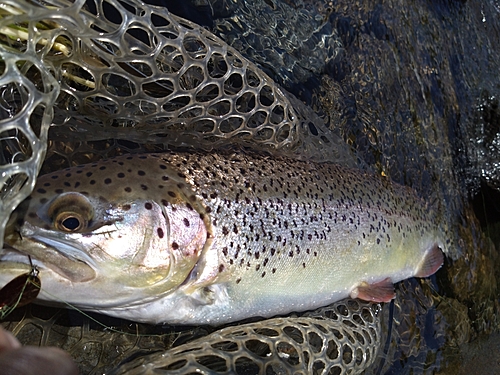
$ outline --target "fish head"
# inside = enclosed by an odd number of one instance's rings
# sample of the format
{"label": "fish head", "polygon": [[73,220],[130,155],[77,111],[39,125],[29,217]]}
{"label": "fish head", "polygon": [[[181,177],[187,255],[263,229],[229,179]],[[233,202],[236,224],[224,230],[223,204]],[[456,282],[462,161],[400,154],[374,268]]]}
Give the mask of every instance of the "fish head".
{"label": "fish head", "polygon": [[[192,272],[207,241],[207,230],[203,217],[189,202],[187,188],[174,171],[162,170],[160,176],[149,170],[149,178],[143,169],[148,170],[145,165],[128,163],[126,173],[103,162],[80,169],[73,168],[40,177],[32,194],[13,214],[7,226],[5,240],[6,246],[0,259],[0,285],[4,285],[29,267],[31,261],[38,269],[42,287],[39,298],[51,302],[68,302],[84,309],[97,310],[118,306],[123,308],[159,298],[180,285]],[[103,170],[99,170],[99,165],[107,167]]]}

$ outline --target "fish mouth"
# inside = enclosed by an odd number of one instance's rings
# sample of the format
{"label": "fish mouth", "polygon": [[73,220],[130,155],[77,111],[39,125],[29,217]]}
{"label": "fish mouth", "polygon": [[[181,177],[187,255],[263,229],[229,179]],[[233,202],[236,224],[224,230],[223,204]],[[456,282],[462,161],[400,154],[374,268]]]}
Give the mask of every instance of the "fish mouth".
{"label": "fish mouth", "polygon": [[96,278],[95,263],[90,256],[80,249],[67,241],[60,239],[56,239],[36,234],[29,237],[21,237],[18,233],[6,235],[4,247],[0,256],[0,262],[3,263],[30,265],[30,263],[39,268],[49,269],[56,273],[60,276],[72,282],[85,282]]}

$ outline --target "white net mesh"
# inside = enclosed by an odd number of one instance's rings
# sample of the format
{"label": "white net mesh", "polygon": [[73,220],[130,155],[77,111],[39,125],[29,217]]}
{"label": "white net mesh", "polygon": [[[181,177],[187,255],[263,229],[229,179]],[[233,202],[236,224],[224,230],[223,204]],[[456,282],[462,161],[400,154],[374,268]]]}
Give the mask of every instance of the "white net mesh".
{"label": "white net mesh", "polygon": [[373,363],[379,351],[381,339],[381,323],[377,317],[380,305],[362,305],[354,300],[347,300],[299,317],[275,318],[260,322],[225,328],[207,336],[164,352],[146,356],[121,367],[115,374],[145,375],[150,374],[189,374],[193,373],[228,374],[317,374],[340,375],[361,373]]}
{"label": "white net mesh", "polygon": [[[3,238],[3,230],[11,212],[31,191],[46,151],[48,129],[52,119],[54,103],[59,93],[59,85],[39,57],[47,54],[46,42],[55,36],[54,30],[41,30],[37,33],[20,30],[10,25],[14,16],[3,16],[0,20],[0,31],[2,35],[2,44],[0,48],[0,68],[2,72],[0,79],[0,145],[2,151],[0,155],[0,246]],[[19,14],[24,12],[15,1],[3,5],[1,13]],[[20,38],[29,38],[33,42],[18,49],[15,42]]]}

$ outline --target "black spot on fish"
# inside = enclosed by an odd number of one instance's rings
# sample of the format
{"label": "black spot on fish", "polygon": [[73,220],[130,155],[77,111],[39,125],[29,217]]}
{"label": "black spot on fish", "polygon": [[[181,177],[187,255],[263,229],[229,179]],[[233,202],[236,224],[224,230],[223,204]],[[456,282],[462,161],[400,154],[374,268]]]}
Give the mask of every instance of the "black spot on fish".
{"label": "black spot on fish", "polygon": [[173,250],[177,250],[179,247],[179,246],[176,242],[172,242],[172,248]]}
{"label": "black spot on fish", "polygon": [[219,273],[223,272],[224,268],[225,268],[223,264],[220,264],[218,268]]}
{"label": "black spot on fish", "polygon": [[223,247],[222,251],[224,256],[227,256],[228,254],[228,249],[227,247]]}
{"label": "black spot on fish", "polygon": [[86,175],[88,177],[92,176],[93,174],[93,172],[87,172]]}
{"label": "black spot on fish", "polygon": [[104,181],[105,184],[109,184],[113,181],[109,178],[106,178]]}
{"label": "black spot on fish", "polygon": [[190,225],[190,223],[188,219],[186,217],[185,219],[184,217],[183,222],[186,227],[189,227]]}
{"label": "black spot on fish", "polygon": [[42,188],[39,188],[38,187],[37,192],[41,194],[45,194],[46,192],[46,190]]}
{"label": "black spot on fish", "polygon": [[377,244],[380,244],[380,238],[377,238]]}
{"label": "black spot on fish", "polygon": [[261,276],[262,278],[265,277],[266,273],[266,271],[264,271]]}
{"label": "black spot on fish", "polygon": [[150,202],[146,202],[144,206],[147,210],[151,210],[152,208],[152,204]]}
{"label": "black spot on fish", "polygon": [[159,237],[159,238],[163,238],[164,237],[164,233],[162,228],[157,228],[157,233]]}
{"label": "black spot on fish", "polygon": [[217,193],[215,192],[214,192],[210,194],[210,198],[215,199],[217,197]]}
{"label": "black spot on fish", "polygon": [[276,268],[273,268],[272,271],[273,275],[276,271]]}
{"label": "black spot on fish", "polygon": [[164,199],[162,199],[161,202],[164,206],[168,206],[168,201]]}
{"label": "black spot on fish", "polygon": [[58,175],[54,175],[50,177],[53,179],[57,179],[60,177]]}
{"label": "black spot on fish", "polygon": [[145,191],[148,190],[148,186],[144,184],[139,185],[141,186],[141,189]]}
{"label": "black spot on fish", "polygon": [[168,195],[175,198],[176,197],[176,193],[171,191],[168,191]]}
{"label": "black spot on fish", "polygon": [[51,185],[51,183],[49,182],[47,182],[43,184],[45,185],[43,186],[47,187]]}
{"label": "black spot on fish", "polygon": [[122,207],[123,210],[126,211],[127,211],[131,209],[131,205],[129,204],[124,204]]}
{"label": "black spot on fish", "polygon": [[161,167],[159,168],[164,170],[167,169],[167,166],[162,164],[161,163],[159,167]]}
{"label": "black spot on fish", "polygon": [[238,234],[238,228],[235,223],[233,227],[233,232],[236,234]]}
{"label": "black spot on fish", "polygon": [[162,180],[164,181],[168,181],[169,179],[169,177],[167,176],[162,176]]}
{"label": "black spot on fish", "polygon": [[[69,182],[65,181],[64,184],[64,186],[71,187],[71,184]],[[95,184],[95,182],[93,179],[91,182],[91,185],[93,180]]]}
{"label": "black spot on fish", "polygon": [[193,211],[193,207],[188,203],[186,203],[186,208],[191,211]]}
{"label": "black spot on fish", "polygon": [[140,176],[144,176],[146,173],[144,171],[140,170],[136,173]]}
{"label": "black spot on fish", "polygon": [[106,168],[105,166],[102,166],[98,169],[103,170],[107,169]]}
{"label": "black spot on fish", "polygon": [[125,176],[125,174],[121,172],[117,174],[117,177],[120,178],[124,178]]}
{"label": "black spot on fish", "polygon": [[222,233],[225,235],[227,235],[229,232],[228,228],[225,226],[222,228]]}
{"label": "black spot on fish", "polygon": [[62,189],[57,189],[55,190],[56,194],[62,194],[64,190]]}
{"label": "black spot on fish", "polygon": [[124,190],[125,192],[129,192],[129,193],[133,190],[129,187],[125,187]]}
{"label": "black spot on fish", "polygon": [[71,177],[71,173],[68,173],[64,176],[68,178]]}
{"label": "black spot on fish", "polygon": [[47,202],[48,201],[47,198],[41,198],[40,201],[41,204],[43,204]]}
{"label": "black spot on fish", "polygon": [[236,280],[236,284],[239,284],[241,282],[241,278],[239,278]]}

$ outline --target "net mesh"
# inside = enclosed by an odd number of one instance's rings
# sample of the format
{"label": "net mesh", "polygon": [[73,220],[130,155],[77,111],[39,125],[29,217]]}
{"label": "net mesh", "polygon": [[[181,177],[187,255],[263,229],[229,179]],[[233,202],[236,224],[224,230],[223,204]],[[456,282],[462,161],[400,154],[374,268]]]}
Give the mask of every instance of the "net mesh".
{"label": "net mesh", "polygon": [[261,322],[229,327],[202,338],[158,354],[145,356],[129,365],[124,366],[115,374],[185,374],[201,372],[216,374],[230,373],[243,374],[359,374],[372,364],[377,355],[380,344],[381,332],[380,320],[376,318],[380,305],[361,305],[357,301],[347,300],[299,317],[275,318]]}
{"label": "net mesh", "polygon": [[188,374],[193,373],[228,374],[360,374],[373,364],[382,349],[380,344],[385,338],[382,328],[382,307],[378,304],[371,304],[354,300],[346,300],[299,316],[273,319],[227,327],[213,332],[203,328],[199,328],[178,333],[152,334],[151,329],[142,325],[114,326],[125,333],[100,329],[85,317],[80,325],[74,314],[69,318],[60,312],[49,309],[43,314],[25,309],[24,314],[16,313],[12,322],[7,326],[22,341],[32,345],[56,345],[66,350],[76,359],[82,373],[143,374]]}
{"label": "net mesh", "polygon": [[[55,36],[54,30],[42,30],[36,34],[32,32],[25,35],[24,31],[8,26],[11,22],[10,17],[3,16],[0,20],[0,26],[2,42],[0,49],[0,69],[2,73],[0,77],[0,228],[0,239],[3,239],[3,230],[11,212],[31,191],[35,183],[36,177],[45,155],[47,140],[48,130],[53,114],[53,106],[59,93],[59,85],[49,70],[37,55],[35,48],[38,44],[40,56],[48,52],[43,46],[43,42]],[[16,2],[3,5],[1,13],[5,12],[13,14],[23,13]],[[15,37],[22,37],[31,38],[32,44],[23,48],[18,48]]]}

